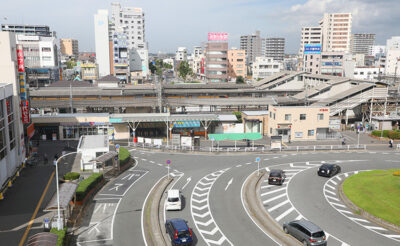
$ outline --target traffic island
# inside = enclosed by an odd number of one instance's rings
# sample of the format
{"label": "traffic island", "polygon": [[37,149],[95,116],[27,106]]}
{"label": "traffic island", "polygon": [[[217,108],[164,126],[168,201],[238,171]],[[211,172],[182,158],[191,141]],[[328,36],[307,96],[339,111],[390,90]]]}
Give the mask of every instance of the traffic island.
{"label": "traffic island", "polygon": [[153,187],[145,203],[144,210],[145,215],[142,217],[143,221],[145,238],[147,246],[158,246],[167,245],[162,228],[161,221],[162,216],[161,209],[165,209],[162,206],[162,197],[168,186],[173,180],[166,177],[164,177]]}
{"label": "traffic island", "polygon": [[400,233],[400,217],[398,216],[400,213],[400,170],[377,170],[362,172],[346,179],[339,187],[339,195],[342,201],[356,214],[358,214],[375,223],[387,229]]}
{"label": "traffic island", "polygon": [[264,170],[259,173],[255,172],[249,176],[245,182],[242,190],[243,200],[243,204],[249,216],[251,217],[258,227],[278,244],[281,245],[301,245],[301,243],[293,237],[285,233],[282,228],[267,212],[264,207],[261,201],[260,192],[260,187],[263,180],[267,177],[267,172]]}

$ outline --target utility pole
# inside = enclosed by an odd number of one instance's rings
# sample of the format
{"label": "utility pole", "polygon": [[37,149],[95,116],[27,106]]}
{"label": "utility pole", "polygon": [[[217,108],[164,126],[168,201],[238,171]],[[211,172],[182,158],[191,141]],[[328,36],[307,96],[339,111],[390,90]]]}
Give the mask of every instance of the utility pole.
{"label": "utility pole", "polygon": [[157,92],[158,102],[159,112],[162,113],[163,109],[162,110],[163,105],[161,104],[163,104],[162,99],[162,82],[158,79],[158,75],[155,75],[155,81],[157,88]]}
{"label": "utility pole", "polygon": [[70,112],[73,113],[72,96],[72,84],[71,83],[73,82],[70,82]]}

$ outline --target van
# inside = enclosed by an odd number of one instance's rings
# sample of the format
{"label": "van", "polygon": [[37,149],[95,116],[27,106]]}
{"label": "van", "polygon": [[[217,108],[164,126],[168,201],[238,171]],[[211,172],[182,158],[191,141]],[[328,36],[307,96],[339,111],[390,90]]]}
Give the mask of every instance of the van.
{"label": "van", "polygon": [[168,189],[167,195],[165,209],[168,210],[181,210],[181,206],[182,204],[180,191],[177,189],[170,189],[169,191]]}
{"label": "van", "polygon": [[323,230],[312,222],[305,220],[298,220],[283,224],[283,228],[284,232],[291,235],[297,239],[301,242],[306,246],[325,246],[327,245],[326,236]]}

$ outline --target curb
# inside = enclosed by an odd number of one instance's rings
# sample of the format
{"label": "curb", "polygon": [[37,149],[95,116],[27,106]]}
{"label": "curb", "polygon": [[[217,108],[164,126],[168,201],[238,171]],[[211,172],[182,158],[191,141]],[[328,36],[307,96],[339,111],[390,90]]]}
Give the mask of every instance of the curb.
{"label": "curb", "polygon": [[400,233],[400,226],[395,225],[371,214],[367,212],[353,203],[344,193],[343,188],[344,179],[338,187],[339,195],[340,198],[348,208],[350,208],[355,214],[359,214],[365,218],[389,230],[396,231],[394,232]]}
{"label": "curb", "polygon": [[289,235],[284,233],[281,226],[269,215],[265,209],[261,201],[260,196],[260,189],[261,183],[263,179],[268,173],[264,171],[260,171],[260,177],[257,176],[257,172],[255,172],[249,176],[248,180],[245,182],[243,192],[244,201],[244,205],[249,214],[260,229],[279,245],[303,245],[293,237]]}

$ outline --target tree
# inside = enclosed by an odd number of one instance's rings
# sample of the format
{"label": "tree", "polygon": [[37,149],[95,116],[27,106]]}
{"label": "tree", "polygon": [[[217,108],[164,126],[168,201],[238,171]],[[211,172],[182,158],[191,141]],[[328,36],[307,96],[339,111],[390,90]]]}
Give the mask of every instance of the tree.
{"label": "tree", "polygon": [[156,66],[154,66],[153,62],[150,62],[149,64],[149,68],[152,74],[154,74],[154,73],[156,70]]}
{"label": "tree", "polygon": [[186,61],[182,61],[179,66],[178,71],[180,77],[185,81],[186,81],[186,77],[191,74],[192,74],[192,70],[189,66],[189,63]]}
{"label": "tree", "polygon": [[67,69],[72,69],[77,65],[74,59],[70,59],[72,60],[68,60],[66,63],[67,67]]}
{"label": "tree", "polygon": [[245,82],[243,77],[241,76],[237,76],[236,79],[236,83],[239,84],[244,84],[244,82]]}

